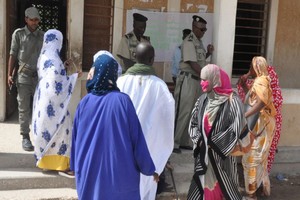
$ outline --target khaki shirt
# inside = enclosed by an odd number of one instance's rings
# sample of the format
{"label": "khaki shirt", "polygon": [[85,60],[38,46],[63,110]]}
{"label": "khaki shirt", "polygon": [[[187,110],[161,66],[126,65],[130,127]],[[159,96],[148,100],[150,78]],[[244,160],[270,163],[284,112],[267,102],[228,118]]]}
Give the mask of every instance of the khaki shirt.
{"label": "khaki shirt", "polygon": [[117,56],[122,59],[122,57],[132,60],[134,62],[136,62],[135,53],[136,55],[136,46],[141,42],[146,42],[150,43],[150,37],[146,36],[142,36],[140,41],[139,42],[133,31],[131,31],[131,32],[122,37],[117,53]]}
{"label": "khaki shirt", "polygon": [[40,30],[36,30],[32,34],[27,27],[26,25],[25,27],[21,28],[15,30],[12,36],[12,40],[11,44],[10,55],[12,55],[18,59],[20,66],[24,63],[34,70],[36,70],[37,65],[37,61],[42,47],[43,41],[44,32]]}
{"label": "khaki shirt", "polygon": [[182,49],[181,47],[182,54],[180,64],[180,70],[183,71],[188,72],[198,77],[199,77],[199,74],[195,71],[192,68],[187,62],[186,64],[187,61],[196,62],[200,65],[201,69],[202,68],[206,65],[206,51],[202,42],[202,40],[200,40],[196,37],[194,33],[192,32],[190,35],[185,38],[182,44]]}

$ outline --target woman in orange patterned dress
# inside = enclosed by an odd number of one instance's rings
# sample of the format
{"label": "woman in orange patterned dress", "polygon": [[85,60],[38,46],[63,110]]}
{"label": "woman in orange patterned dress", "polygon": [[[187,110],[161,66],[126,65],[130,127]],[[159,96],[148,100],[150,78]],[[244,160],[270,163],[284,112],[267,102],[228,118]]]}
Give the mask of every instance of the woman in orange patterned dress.
{"label": "woman in orange patterned dress", "polygon": [[271,84],[271,81],[267,69],[268,65],[264,57],[259,56],[252,59],[252,66],[250,70],[253,75],[254,73],[256,77],[247,94],[245,98],[245,104],[250,104],[250,109],[246,111],[245,116],[246,118],[259,112],[259,116],[252,133],[257,136],[254,140],[250,151],[244,155],[243,154],[242,162],[244,170],[245,186],[246,192],[248,196],[247,199],[257,199],[256,195],[256,191],[262,183],[263,187],[263,191],[264,195],[269,196],[270,194],[270,185],[269,176],[267,168],[269,152],[274,134],[275,126],[275,120],[276,110],[273,103]]}

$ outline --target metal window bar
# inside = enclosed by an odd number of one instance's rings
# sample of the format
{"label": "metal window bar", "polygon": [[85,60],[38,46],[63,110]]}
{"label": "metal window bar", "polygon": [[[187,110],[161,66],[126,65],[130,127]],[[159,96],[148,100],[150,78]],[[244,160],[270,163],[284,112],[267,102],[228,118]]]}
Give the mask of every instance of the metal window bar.
{"label": "metal window bar", "polygon": [[237,9],[236,20],[235,43],[234,47],[233,66],[233,72],[232,70],[233,77],[237,77],[243,74],[248,72],[250,63],[253,57],[254,56],[259,55],[266,56],[266,48],[268,20],[268,16],[270,1],[268,0],[238,0]]}

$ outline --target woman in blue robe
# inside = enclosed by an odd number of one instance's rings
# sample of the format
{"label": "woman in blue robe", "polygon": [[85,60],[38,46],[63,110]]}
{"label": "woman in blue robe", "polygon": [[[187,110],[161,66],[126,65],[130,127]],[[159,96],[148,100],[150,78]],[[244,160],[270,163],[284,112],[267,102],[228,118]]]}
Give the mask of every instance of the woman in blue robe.
{"label": "woman in blue robe", "polygon": [[131,200],[139,200],[140,196],[139,187],[140,173],[154,177],[154,181],[158,181],[158,176],[155,172],[155,167],[152,160],[135,110],[129,96],[120,92],[116,85],[118,64],[114,58],[101,53],[93,64],[94,72],[92,79],[87,81],[87,87],[88,93],[80,102],[77,108],[74,121],[72,141],[71,158],[71,169],[75,171],[77,193],[80,200],[95,200],[108,199],[112,200],[116,199]]}

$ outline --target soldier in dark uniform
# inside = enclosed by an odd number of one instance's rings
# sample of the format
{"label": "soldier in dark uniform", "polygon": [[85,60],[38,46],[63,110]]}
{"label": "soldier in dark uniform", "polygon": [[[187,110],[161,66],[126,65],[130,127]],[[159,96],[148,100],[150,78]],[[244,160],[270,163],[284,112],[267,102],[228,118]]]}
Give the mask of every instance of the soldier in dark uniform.
{"label": "soldier in dark uniform", "polygon": [[136,46],[141,42],[146,42],[150,43],[150,37],[146,36],[143,35],[146,29],[146,21],[149,19],[141,14],[135,13],[133,15],[134,20],[133,23],[133,31],[130,32],[123,36],[119,45],[118,52],[117,50],[117,55],[123,68],[123,73],[130,67],[134,65],[136,62],[135,54],[136,52]]}
{"label": "soldier in dark uniform", "polygon": [[26,151],[33,151],[34,148],[30,140],[29,134],[30,130],[29,125],[31,118],[31,110],[30,106],[37,82],[37,60],[39,56],[43,42],[43,38],[44,32],[37,29],[40,21],[40,16],[38,10],[34,7],[30,7],[25,10],[25,16],[26,26],[15,30],[12,36],[10,55],[8,65],[8,85],[10,88],[14,81],[12,77],[14,69],[15,64],[17,61],[19,66],[18,70],[18,74],[16,82],[18,93],[17,99],[18,101],[19,118],[20,128],[20,132],[23,138],[22,143],[22,148]]}
{"label": "soldier in dark uniform", "polygon": [[194,15],[192,25],[192,31],[189,36],[186,37],[183,42],[181,48],[182,55],[179,67],[180,67],[180,71],[176,81],[176,85],[174,93],[176,112],[175,119],[175,129],[174,148],[173,152],[177,153],[181,152],[180,148],[184,149],[188,149],[192,150],[192,147],[188,144],[190,144],[190,140],[188,132],[188,128],[192,110],[197,99],[202,93],[200,85],[199,87],[200,79],[200,74],[201,70],[206,64],[206,60],[212,53],[214,49],[213,45],[209,44],[206,51],[201,39],[204,35],[207,29],[206,26],[207,22],[202,18],[200,16]]}

